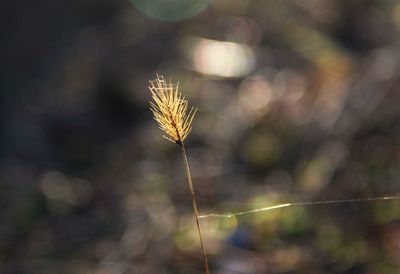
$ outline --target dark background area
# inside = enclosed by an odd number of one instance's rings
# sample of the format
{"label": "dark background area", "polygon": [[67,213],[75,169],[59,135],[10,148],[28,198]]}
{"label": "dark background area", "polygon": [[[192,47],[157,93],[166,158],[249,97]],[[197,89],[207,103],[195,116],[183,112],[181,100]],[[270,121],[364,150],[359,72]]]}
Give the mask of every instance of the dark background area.
{"label": "dark background area", "polygon": [[[287,202],[301,202],[393,196],[400,192],[400,38],[400,4],[393,0],[298,0],[276,1],[254,0],[176,1],[77,1],[19,1],[3,0],[0,5],[0,190],[0,273],[114,274],[125,273],[202,273],[202,261],[183,166],[178,147],[164,139],[149,111],[150,94],[146,85],[159,73],[178,83],[191,104],[199,109],[186,144],[201,213],[240,212]],[[213,218],[202,219],[212,274],[277,273],[307,273],[400,274],[400,200],[394,200],[291,207],[225,219]]]}

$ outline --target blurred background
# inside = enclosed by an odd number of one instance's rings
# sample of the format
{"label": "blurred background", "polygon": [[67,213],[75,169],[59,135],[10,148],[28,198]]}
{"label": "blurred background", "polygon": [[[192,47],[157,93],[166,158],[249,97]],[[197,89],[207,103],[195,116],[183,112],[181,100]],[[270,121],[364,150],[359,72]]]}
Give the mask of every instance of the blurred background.
{"label": "blurred background", "polygon": [[[180,89],[199,110],[193,123],[193,129],[186,143],[201,214],[239,212],[281,203],[377,197],[400,193],[400,2],[393,0],[287,0],[283,1],[247,0],[146,0],[115,0],[25,1],[3,0],[1,4],[0,159],[0,273],[67,274],[164,274],[203,273],[202,259],[179,147],[164,139],[150,112],[148,84],[158,73],[179,83]],[[289,207],[227,219],[211,218],[201,219],[212,274],[313,273],[385,274],[400,273],[400,200],[383,201]]]}

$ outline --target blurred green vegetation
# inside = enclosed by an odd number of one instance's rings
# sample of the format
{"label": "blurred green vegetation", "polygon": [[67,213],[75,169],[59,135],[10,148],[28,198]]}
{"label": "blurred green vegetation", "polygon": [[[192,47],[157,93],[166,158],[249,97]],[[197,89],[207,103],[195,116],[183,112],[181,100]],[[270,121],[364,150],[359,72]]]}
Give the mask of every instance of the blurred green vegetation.
{"label": "blurred green vegetation", "polygon": [[[0,9],[3,13],[0,52],[3,67],[0,84],[0,273],[36,274],[202,273],[201,254],[182,162],[178,148],[164,139],[149,110],[147,83],[158,73],[179,82],[181,90],[198,110],[186,144],[200,209],[203,214],[240,212],[286,203],[392,196],[400,193],[400,45],[400,4],[394,0],[298,0],[276,1],[254,0],[174,1],[44,1],[33,4],[3,0]],[[400,272],[400,200],[295,206],[228,218],[205,218],[201,220],[213,274],[304,273],[395,274]]]}

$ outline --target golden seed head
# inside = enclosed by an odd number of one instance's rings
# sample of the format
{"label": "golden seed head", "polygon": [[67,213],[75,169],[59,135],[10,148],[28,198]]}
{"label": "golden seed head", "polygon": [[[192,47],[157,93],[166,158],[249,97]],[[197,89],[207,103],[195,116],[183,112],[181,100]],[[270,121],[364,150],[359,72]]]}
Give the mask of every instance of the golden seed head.
{"label": "golden seed head", "polygon": [[155,80],[149,81],[150,83],[149,88],[152,94],[153,102],[150,102],[151,107],[150,108],[154,115],[154,119],[158,122],[160,129],[167,133],[163,137],[180,145],[186,138],[191,130],[191,124],[197,109],[191,108],[188,112],[188,101],[178,90],[178,82],[175,86],[171,83],[171,79],[169,82],[165,81],[163,76],[156,75],[158,76]]}

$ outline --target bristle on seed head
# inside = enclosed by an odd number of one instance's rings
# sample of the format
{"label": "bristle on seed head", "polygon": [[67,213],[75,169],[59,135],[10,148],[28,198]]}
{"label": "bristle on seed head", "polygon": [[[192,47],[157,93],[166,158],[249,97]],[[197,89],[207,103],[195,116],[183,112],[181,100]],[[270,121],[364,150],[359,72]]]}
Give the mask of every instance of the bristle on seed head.
{"label": "bristle on seed head", "polygon": [[188,112],[188,100],[178,91],[178,83],[174,86],[171,81],[167,82],[162,75],[157,75],[157,79],[149,81],[149,89],[152,94],[153,102],[150,102],[151,107],[150,108],[154,115],[154,119],[158,122],[160,129],[164,131],[166,135],[164,135],[165,138],[177,144],[182,144],[192,129],[191,124],[197,110],[192,107]]}

